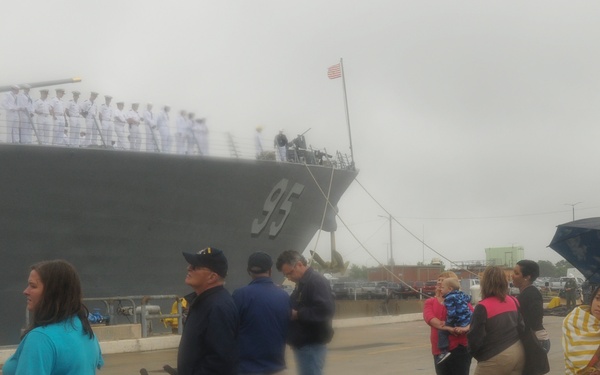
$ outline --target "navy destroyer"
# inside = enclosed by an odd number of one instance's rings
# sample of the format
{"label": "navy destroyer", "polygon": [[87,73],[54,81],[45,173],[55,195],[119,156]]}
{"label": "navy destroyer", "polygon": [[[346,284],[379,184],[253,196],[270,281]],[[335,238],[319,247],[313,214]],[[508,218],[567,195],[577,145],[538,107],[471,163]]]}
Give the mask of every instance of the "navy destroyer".
{"label": "navy destroyer", "polygon": [[190,291],[184,283],[186,265],[181,253],[197,251],[207,246],[217,247],[225,252],[231,265],[226,286],[232,290],[249,282],[245,268],[248,255],[257,250],[265,251],[276,257],[282,250],[293,249],[303,251],[318,230],[335,231],[336,204],[358,173],[351,165],[326,165],[190,155],[180,155],[93,148],[75,148],[38,145],[0,144],[0,237],[2,241],[2,263],[0,277],[0,345],[17,344],[25,317],[24,289],[30,265],[41,260],[59,258],[68,260],[76,266],[83,282],[85,297],[101,297],[131,295],[185,294]]}

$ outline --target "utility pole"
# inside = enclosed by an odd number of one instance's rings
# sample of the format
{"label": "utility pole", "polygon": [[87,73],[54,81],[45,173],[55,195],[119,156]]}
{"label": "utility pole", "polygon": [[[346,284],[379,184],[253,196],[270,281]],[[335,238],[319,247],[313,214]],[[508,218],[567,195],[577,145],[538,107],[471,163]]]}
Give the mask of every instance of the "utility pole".
{"label": "utility pole", "polygon": [[380,217],[385,218],[389,220],[389,239],[390,253],[390,257],[389,262],[391,266],[395,265],[393,254],[392,237],[392,216],[390,213],[389,216],[387,216],[377,215]]}
{"label": "utility pole", "polygon": [[580,204],[578,203],[582,203],[583,202],[578,202],[576,203],[567,203],[564,205],[568,205],[572,207],[572,221],[575,221],[574,209],[575,205]]}

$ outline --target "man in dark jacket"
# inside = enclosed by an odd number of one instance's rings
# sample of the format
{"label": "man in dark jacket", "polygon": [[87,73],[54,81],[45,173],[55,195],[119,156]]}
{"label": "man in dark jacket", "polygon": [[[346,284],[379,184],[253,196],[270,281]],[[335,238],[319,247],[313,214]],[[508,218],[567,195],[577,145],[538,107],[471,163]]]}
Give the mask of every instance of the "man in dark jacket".
{"label": "man in dark jacket", "polygon": [[240,317],[240,326],[239,339],[240,359],[239,374],[258,375],[268,375],[282,374],[286,367],[285,358],[285,349],[287,333],[291,313],[288,293],[273,283],[271,278],[272,258],[265,252],[255,252],[249,256],[247,270],[252,279],[250,284],[233,292],[233,298],[237,306]]}
{"label": "man in dark jacket", "polygon": [[569,278],[566,280],[564,288],[565,292],[565,296],[567,308],[569,311],[575,308],[577,304],[576,301],[577,285],[574,277],[570,277],[573,275],[569,275]]}
{"label": "man in dark jacket", "polygon": [[276,267],[287,278],[297,284],[290,298],[292,311],[288,337],[288,343],[293,349],[300,375],[321,375],[325,363],[326,344],[330,342],[333,336],[332,321],[335,310],[335,306],[331,289],[330,283],[327,279],[307,265],[306,259],[296,251],[290,250],[284,252],[278,257]]}
{"label": "man in dark jacket", "polygon": [[239,322],[237,309],[231,296],[223,286],[228,267],[227,260],[221,250],[209,247],[195,254],[189,253],[182,253],[189,264],[185,281],[195,291],[196,296],[189,306],[189,313],[183,330],[178,353],[178,375],[237,375],[238,357],[238,346],[237,341]]}

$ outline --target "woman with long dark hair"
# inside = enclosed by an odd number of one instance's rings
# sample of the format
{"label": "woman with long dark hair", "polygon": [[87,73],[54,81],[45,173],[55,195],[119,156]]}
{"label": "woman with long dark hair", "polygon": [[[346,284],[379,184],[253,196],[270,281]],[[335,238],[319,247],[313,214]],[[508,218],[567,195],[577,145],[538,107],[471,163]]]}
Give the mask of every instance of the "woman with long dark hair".
{"label": "woman with long dark hair", "polygon": [[32,315],[31,325],[26,330],[14,355],[8,359],[2,370],[4,375],[43,375],[50,374],[73,375],[93,375],[103,364],[100,347],[87,318],[88,312],[82,301],[82,290],[79,277],[74,267],[64,260],[52,260],[34,264],[31,268],[27,287],[23,292],[27,298],[27,308]]}

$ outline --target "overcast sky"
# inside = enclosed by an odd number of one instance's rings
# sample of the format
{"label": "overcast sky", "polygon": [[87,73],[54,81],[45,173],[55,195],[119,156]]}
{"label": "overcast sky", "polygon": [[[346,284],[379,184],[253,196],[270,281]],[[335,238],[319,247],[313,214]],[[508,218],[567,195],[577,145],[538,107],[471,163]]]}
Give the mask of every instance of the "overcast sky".
{"label": "overcast sky", "polygon": [[[524,246],[526,259],[559,261],[561,257],[547,247],[557,225],[572,220],[572,204],[576,202],[575,218],[600,216],[599,182],[600,98],[600,3],[587,1],[386,1],[318,0],[161,1],[153,0],[53,1],[31,0],[5,3],[0,20],[0,85],[81,76],[84,82],[65,87],[82,91],[85,99],[92,89],[125,101],[151,102],[189,110],[207,118],[211,134],[230,131],[249,140],[256,125],[262,125],[269,140],[282,127],[291,136],[307,131],[307,142],[315,147],[349,152],[341,80],[328,80],[325,70],[343,58],[344,62],[355,158],[360,175],[339,204],[341,218],[379,260],[385,262],[389,246],[388,220],[377,216],[387,214],[372,201],[361,185],[408,229],[449,260],[484,260],[486,247]],[[438,256],[393,223],[393,250],[396,264],[412,264]],[[372,266],[376,264],[339,222],[337,249],[352,263]],[[328,259],[329,236],[321,237],[318,249]]]}

